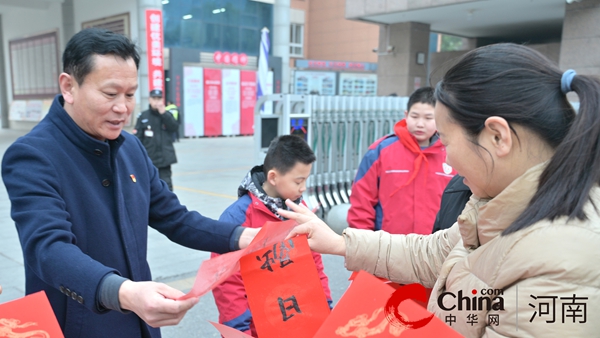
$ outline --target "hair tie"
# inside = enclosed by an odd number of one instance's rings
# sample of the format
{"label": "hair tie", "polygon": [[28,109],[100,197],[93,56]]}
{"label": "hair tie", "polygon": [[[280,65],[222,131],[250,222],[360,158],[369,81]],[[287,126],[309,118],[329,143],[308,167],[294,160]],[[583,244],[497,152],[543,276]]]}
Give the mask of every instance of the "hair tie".
{"label": "hair tie", "polygon": [[572,91],[571,86],[572,81],[576,73],[573,69],[570,69],[565,71],[562,75],[561,80],[561,90],[563,94],[567,94],[567,93]]}

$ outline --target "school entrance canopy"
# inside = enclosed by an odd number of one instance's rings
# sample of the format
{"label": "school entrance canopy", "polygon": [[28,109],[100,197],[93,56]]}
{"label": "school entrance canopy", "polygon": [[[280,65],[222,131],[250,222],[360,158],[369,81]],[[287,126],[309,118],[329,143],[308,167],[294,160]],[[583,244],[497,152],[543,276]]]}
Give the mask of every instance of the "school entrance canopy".
{"label": "school entrance canopy", "polygon": [[[409,95],[413,90],[426,81],[435,69],[442,68],[441,74],[452,64],[452,60],[469,50],[480,46],[501,42],[510,42],[530,45],[558,64],[561,69],[574,69],[577,73],[596,76],[600,75],[600,60],[597,56],[600,46],[599,22],[600,18],[600,0],[377,0],[346,0],[346,19],[381,24],[378,49],[378,96],[393,92],[399,95]],[[429,42],[429,32],[459,36],[468,39],[468,43],[461,49],[453,52],[431,49]]]}
{"label": "school entrance canopy", "polygon": [[389,0],[381,1],[386,6],[373,6],[372,1],[364,0],[346,0],[346,17],[380,24],[393,24],[411,21],[429,24],[431,31],[471,38],[489,38],[502,37],[517,40],[529,40],[533,38],[537,40],[560,38],[567,3],[563,0],[485,0],[467,1],[463,0],[417,1],[393,1]]}

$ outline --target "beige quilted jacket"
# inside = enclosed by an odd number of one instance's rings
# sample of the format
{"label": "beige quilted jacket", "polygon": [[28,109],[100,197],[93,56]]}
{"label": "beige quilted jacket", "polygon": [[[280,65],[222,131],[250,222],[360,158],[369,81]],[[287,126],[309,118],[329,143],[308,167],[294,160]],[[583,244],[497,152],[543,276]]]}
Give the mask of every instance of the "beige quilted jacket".
{"label": "beige quilted jacket", "polygon": [[[600,337],[600,214],[589,201],[585,209],[589,220],[581,221],[562,218],[553,222],[541,221],[525,229],[506,236],[499,236],[526,207],[537,187],[537,180],[545,166],[539,165],[532,168],[508,186],[501,194],[490,200],[472,197],[454,225],[450,228],[431,235],[391,235],[387,233],[352,229],[345,230],[346,244],[346,267],[350,270],[363,270],[399,283],[419,283],[434,288],[427,308],[465,337]],[[600,209],[600,187],[595,187],[589,196]],[[481,301],[482,293],[496,294]]]}

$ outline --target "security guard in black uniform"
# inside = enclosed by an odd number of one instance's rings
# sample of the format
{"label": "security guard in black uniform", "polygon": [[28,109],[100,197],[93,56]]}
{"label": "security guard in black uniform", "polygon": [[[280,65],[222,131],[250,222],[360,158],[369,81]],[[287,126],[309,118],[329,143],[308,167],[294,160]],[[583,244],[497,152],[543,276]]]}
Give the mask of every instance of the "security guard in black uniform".
{"label": "security guard in black uniform", "polygon": [[177,162],[175,151],[173,144],[173,133],[177,131],[178,127],[178,123],[176,119],[170,111],[165,109],[162,90],[155,89],[150,92],[150,96],[149,100],[150,106],[148,110],[144,111],[138,116],[136,125],[134,131],[135,135],[139,138],[146,149],[151,160],[158,169],[160,178],[165,181],[171,191],[173,191],[171,165]]}

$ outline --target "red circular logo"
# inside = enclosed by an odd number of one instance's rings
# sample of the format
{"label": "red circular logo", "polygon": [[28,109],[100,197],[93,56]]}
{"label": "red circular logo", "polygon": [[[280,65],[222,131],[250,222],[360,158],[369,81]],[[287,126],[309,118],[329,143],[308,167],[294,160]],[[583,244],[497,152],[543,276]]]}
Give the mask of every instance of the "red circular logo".
{"label": "red circular logo", "polygon": [[213,55],[213,61],[218,64],[221,63],[222,63],[223,54],[219,51],[215,51]]}
{"label": "red circular logo", "polygon": [[231,54],[231,63],[235,65],[237,65],[239,62],[239,57],[238,53],[235,53],[235,52]]}
{"label": "red circular logo", "polygon": [[404,317],[398,310],[397,312],[398,307],[404,300],[411,299],[424,302],[427,302],[427,294],[423,285],[414,283],[416,284],[411,284],[405,285],[399,288],[394,292],[385,305],[384,310],[386,317],[392,326],[399,328],[400,327],[406,327],[412,329],[416,329],[426,326],[433,318],[433,314],[427,317],[417,320],[412,321]]}
{"label": "red circular logo", "polygon": [[224,52],[223,55],[222,62],[225,64],[230,64],[231,62],[231,56],[229,52]]}
{"label": "red circular logo", "polygon": [[248,61],[248,58],[246,54],[245,53],[241,53],[240,55],[239,53],[239,60],[238,60],[240,65],[246,65]]}

